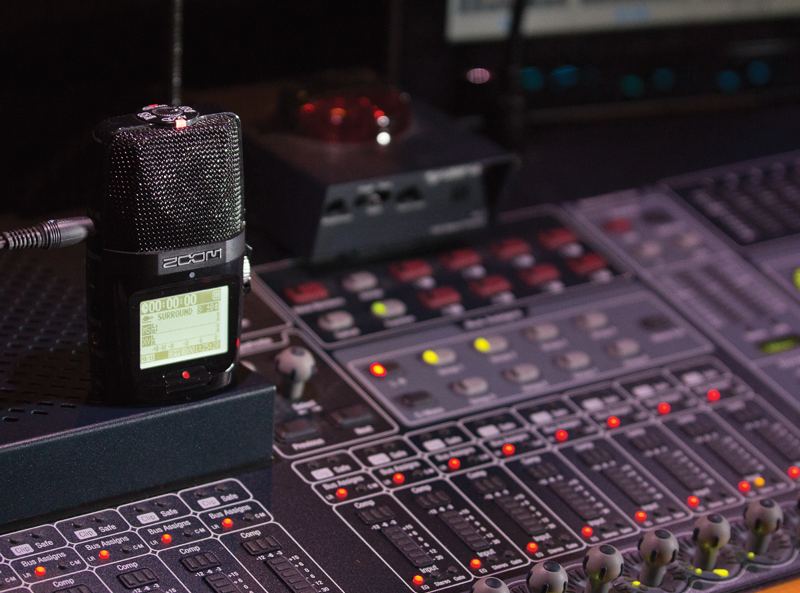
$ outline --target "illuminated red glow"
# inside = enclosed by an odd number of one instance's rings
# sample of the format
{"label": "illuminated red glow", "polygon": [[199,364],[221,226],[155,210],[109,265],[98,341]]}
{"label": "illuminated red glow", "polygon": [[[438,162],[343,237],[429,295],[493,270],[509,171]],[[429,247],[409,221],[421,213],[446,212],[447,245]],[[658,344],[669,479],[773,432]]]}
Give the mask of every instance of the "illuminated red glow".
{"label": "illuminated red glow", "polygon": [[229,529],[233,527],[233,520],[230,518],[226,518],[222,520],[222,525],[224,529]]}
{"label": "illuminated red glow", "polygon": [[419,575],[415,575],[412,580],[412,583],[417,586],[419,586],[423,584],[424,580],[423,576]]}
{"label": "illuminated red glow", "polygon": [[665,402],[660,402],[657,407],[658,413],[662,415],[666,415],[670,413],[671,412],[671,408],[670,404]]}
{"label": "illuminated red glow", "polygon": [[565,442],[568,438],[568,434],[566,430],[561,429],[556,431],[555,436],[556,441],[561,442]]}
{"label": "illuminated red glow", "polygon": [[183,371],[182,376],[185,379],[189,379],[191,376],[189,372],[187,371]]}
{"label": "illuminated red glow", "polygon": [[696,496],[689,496],[687,500],[687,503],[690,508],[695,508],[699,506],[700,502],[699,498]]}
{"label": "illuminated red glow", "polygon": [[616,428],[620,426],[621,422],[619,418],[615,416],[610,416],[607,420],[606,422],[608,427],[612,429]]}
{"label": "illuminated red glow", "polygon": [[369,368],[372,374],[377,377],[382,377],[386,376],[387,372],[386,368],[382,364],[378,363],[372,363]]}
{"label": "illuminated red glow", "polygon": [[797,480],[800,476],[800,470],[797,466],[793,466],[789,468],[787,472],[790,478],[794,479],[792,480]]}
{"label": "illuminated red glow", "polygon": [[348,495],[348,491],[344,488],[339,488],[335,491],[335,495],[339,500],[343,500],[346,499]]}
{"label": "illuminated red glow", "polygon": [[640,510],[635,513],[635,518],[637,522],[645,522],[647,519],[647,513],[644,511]]}
{"label": "illuminated red glow", "polygon": [[164,534],[163,534],[161,538],[161,542],[164,544],[170,544],[172,541],[172,537],[170,534],[166,533]]}
{"label": "illuminated red glow", "polygon": [[98,554],[98,558],[102,561],[107,561],[110,557],[110,553],[106,550],[101,550]]}
{"label": "illuminated red glow", "polygon": [[738,489],[743,493],[748,493],[751,489],[751,484],[747,481],[741,481],[738,485]]}
{"label": "illuminated red glow", "polygon": [[376,109],[373,114],[373,117],[376,119],[385,116],[385,112],[379,109]]}
{"label": "illuminated red glow", "polygon": [[482,564],[481,560],[477,558],[473,558],[470,562],[470,566],[473,570],[477,570],[481,568]]}
{"label": "illuminated red glow", "polygon": [[530,554],[534,554],[538,551],[539,547],[537,543],[533,542],[529,542],[526,547],[527,552]]}
{"label": "illuminated red glow", "polygon": [[593,529],[592,527],[587,525],[582,528],[581,532],[584,537],[588,538],[592,537],[593,533]]}
{"label": "illuminated red glow", "polygon": [[454,471],[458,470],[461,466],[461,461],[457,458],[451,458],[448,462],[448,467],[450,471]]}
{"label": "illuminated red glow", "polygon": [[719,400],[721,396],[720,392],[716,389],[710,389],[707,393],[707,399],[711,402],[715,402]]}
{"label": "illuminated red glow", "polygon": [[302,111],[307,114],[311,114],[315,112],[315,106],[311,103],[307,103],[302,106]]}
{"label": "illuminated red glow", "polygon": [[512,443],[508,443],[503,445],[502,449],[502,453],[505,457],[509,457],[515,454],[515,447]]}
{"label": "illuminated red glow", "polygon": [[34,570],[35,575],[38,577],[42,577],[46,575],[46,568],[43,566],[37,566]]}
{"label": "illuminated red glow", "polygon": [[405,476],[401,473],[395,473],[392,478],[392,481],[397,485],[402,485],[405,481]]}

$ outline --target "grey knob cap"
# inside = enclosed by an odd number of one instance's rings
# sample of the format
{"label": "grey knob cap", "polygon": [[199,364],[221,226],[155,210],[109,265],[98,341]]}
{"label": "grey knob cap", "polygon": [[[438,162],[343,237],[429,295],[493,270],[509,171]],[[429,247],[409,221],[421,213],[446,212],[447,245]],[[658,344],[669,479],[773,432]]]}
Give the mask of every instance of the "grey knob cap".
{"label": "grey knob cap", "polygon": [[731,529],[728,520],[721,515],[714,513],[699,518],[695,521],[692,539],[696,546],[693,564],[696,568],[709,571],[715,568],[719,552],[730,541]]}
{"label": "grey knob cap", "polygon": [[762,555],[766,553],[773,535],[782,526],[784,517],[782,509],[774,500],[767,498],[750,502],[744,512],[744,519],[748,527],[749,534],[746,546],[746,550],[757,555]]}
{"label": "grey knob cap", "polygon": [[527,581],[530,593],[565,593],[568,585],[568,576],[564,568],[558,563],[554,561],[546,561],[536,564],[529,573]]}
{"label": "grey knob cap", "polygon": [[679,548],[678,540],[670,531],[663,529],[656,529],[647,532],[639,541],[638,550],[643,560],[643,564],[638,577],[639,581],[649,587],[658,587],[662,584],[668,565],[675,562]]}
{"label": "grey knob cap", "polygon": [[500,579],[493,577],[484,577],[475,582],[470,590],[470,593],[510,593],[508,586]]}
{"label": "grey knob cap", "polygon": [[293,400],[297,400],[301,398],[307,381],[314,375],[317,369],[314,357],[308,349],[297,346],[292,346],[281,351],[275,358],[276,369],[284,376],[284,384],[282,388],[283,395]]}
{"label": "grey knob cap", "polygon": [[600,544],[590,549],[583,560],[583,567],[588,579],[584,593],[608,593],[612,582],[620,576],[624,569],[624,560],[621,553],[614,547],[608,544]]}

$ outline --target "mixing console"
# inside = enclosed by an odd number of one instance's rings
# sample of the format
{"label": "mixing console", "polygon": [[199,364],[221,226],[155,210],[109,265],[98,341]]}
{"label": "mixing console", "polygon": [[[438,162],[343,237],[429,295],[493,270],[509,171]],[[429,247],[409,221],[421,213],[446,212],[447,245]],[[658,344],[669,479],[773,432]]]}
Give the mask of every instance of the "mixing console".
{"label": "mixing console", "polygon": [[[307,593],[428,592],[477,593],[750,591],[800,574],[800,520],[797,482],[800,477],[800,238],[800,202],[794,202],[798,153],[665,181],[658,186],[582,200],[565,210],[552,207],[508,214],[491,230],[431,252],[338,267],[305,267],[292,260],[257,268],[245,309],[241,364],[276,384],[272,461],[203,476],[5,523],[0,536],[0,591],[4,593]],[[0,337],[8,344],[0,357],[0,426],[18,430],[20,444],[40,415],[55,427],[92,410],[86,399],[85,336],[61,302],[80,310],[79,283],[54,274],[44,297],[32,300],[30,285],[7,285]],[[74,387],[65,396],[57,381],[24,373],[45,339],[50,377],[67,376]],[[63,318],[41,312],[52,301]],[[74,283],[56,298],[50,286]]]}

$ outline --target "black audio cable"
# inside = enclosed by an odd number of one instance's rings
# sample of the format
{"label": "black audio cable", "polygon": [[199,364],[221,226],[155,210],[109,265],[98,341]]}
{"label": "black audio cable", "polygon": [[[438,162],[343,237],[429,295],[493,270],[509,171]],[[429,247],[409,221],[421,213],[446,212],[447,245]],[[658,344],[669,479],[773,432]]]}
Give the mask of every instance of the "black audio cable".
{"label": "black audio cable", "polygon": [[48,249],[70,246],[81,242],[96,232],[93,220],[88,217],[72,217],[68,218],[48,220],[31,227],[9,231],[0,231],[0,250],[39,248]]}

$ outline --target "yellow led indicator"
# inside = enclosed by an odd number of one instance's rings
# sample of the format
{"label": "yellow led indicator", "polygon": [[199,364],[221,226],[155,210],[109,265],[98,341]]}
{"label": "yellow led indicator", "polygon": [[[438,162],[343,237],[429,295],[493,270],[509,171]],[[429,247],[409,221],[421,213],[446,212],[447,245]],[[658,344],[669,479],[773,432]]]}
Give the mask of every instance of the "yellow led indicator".
{"label": "yellow led indicator", "polygon": [[639,581],[634,581],[630,584],[634,587],[638,587],[637,588],[641,585],[641,582]]}
{"label": "yellow led indicator", "polygon": [[694,571],[697,576],[702,575],[702,569],[698,568]]}
{"label": "yellow led indicator", "polygon": [[749,552],[747,555],[747,558],[751,560],[754,559],[755,555],[753,552]]}
{"label": "yellow led indicator", "polygon": [[721,577],[726,579],[729,575],[729,571],[724,569],[714,569],[713,571],[716,575]]}
{"label": "yellow led indicator", "polygon": [[490,351],[491,345],[489,341],[485,338],[480,337],[474,340],[473,344],[475,349],[479,351],[484,353]]}
{"label": "yellow led indicator", "polygon": [[378,316],[382,316],[386,313],[387,309],[386,305],[382,301],[377,301],[371,304],[371,309],[372,313]]}
{"label": "yellow led indicator", "polygon": [[439,357],[435,351],[431,350],[425,350],[422,354],[422,360],[428,364],[433,365],[437,364],[439,360]]}
{"label": "yellow led indicator", "polygon": [[765,486],[765,482],[766,483],[764,478],[759,476],[760,477],[756,477],[753,481],[753,484],[758,488],[762,488]]}
{"label": "yellow led indicator", "polygon": [[800,267],[799,267],[794,270],[793,275],[793,282],[795,286],[799,291],[800,289]]}

